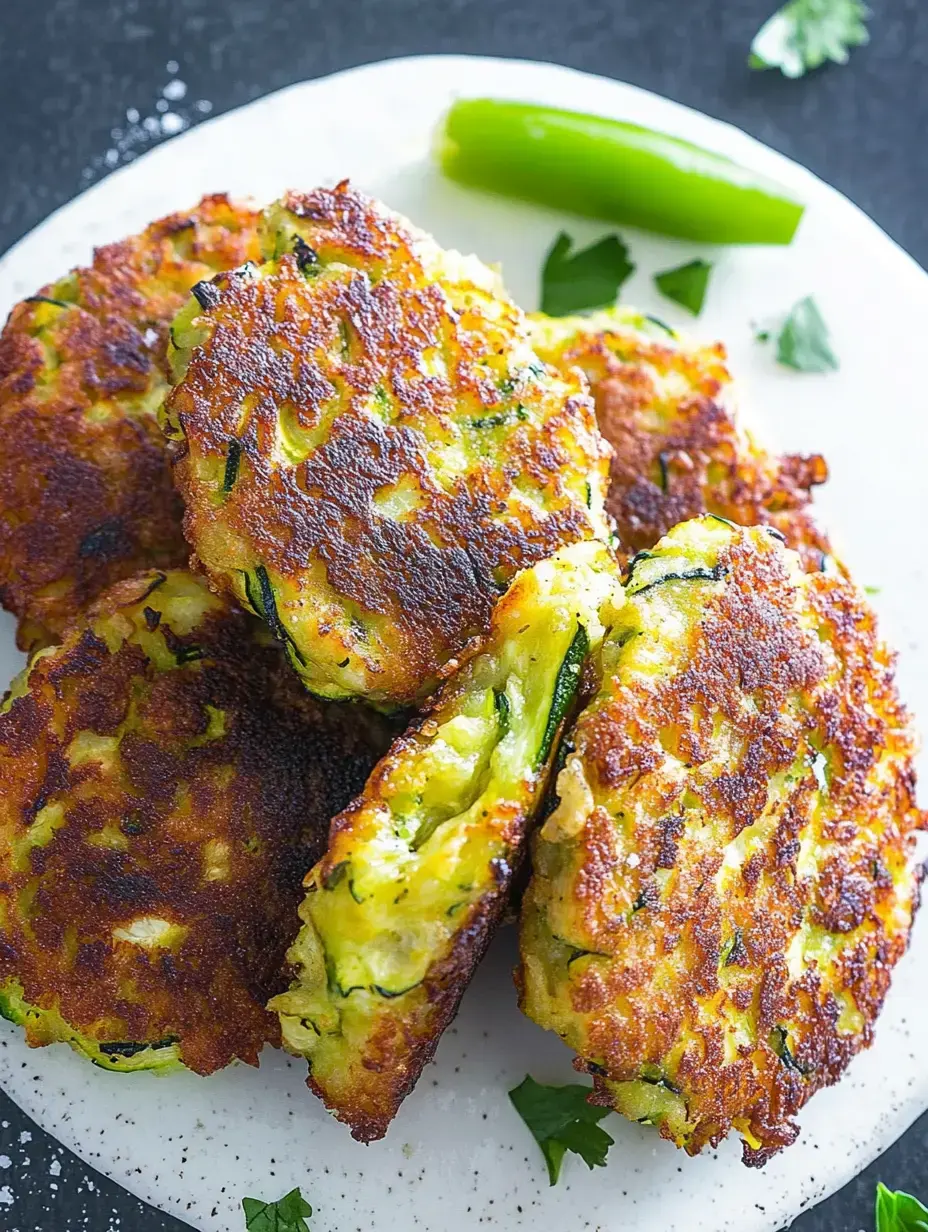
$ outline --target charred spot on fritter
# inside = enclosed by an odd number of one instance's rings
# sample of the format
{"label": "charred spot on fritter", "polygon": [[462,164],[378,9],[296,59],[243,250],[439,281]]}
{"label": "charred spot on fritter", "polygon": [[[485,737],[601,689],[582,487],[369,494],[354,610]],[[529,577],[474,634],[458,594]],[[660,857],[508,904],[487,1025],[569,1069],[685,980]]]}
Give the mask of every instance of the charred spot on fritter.
{"label": "charred spot on fritter", "polygon": [[809,512],[812,489],[826,481],[829,472],[822,456],[778,455],[765,450],[741,427],[734,409],[724,349],[720,344],[701,346],[684,340],[631,309],[618,309],[584,318],[531,318],[534,345],[543,359],[563,370],[579,367],[591,384],[600,430],[613,448],[607,511],[614,519],[621,546],[628,557],[653,545],[680,522],[710,512],[745,526],[764,524],[777,528],[800,554],[807,570],[819,570],[822,554],[830,552],[828,542]]}
{"label": "charred spot on fritter", "polygon": [[173,484],[156,412],[167,390],[166,351],[170,324],[194,283],[257,255],[257,214],[219,195],[204,198],[194,210],[159,220],[137,236],[97,249],[90,267],[80,268],[15,306],[0,337],[0,423],[5,439],[0,471],[0,602],[22,620],[19,642],[24,649],[54,640],[76,614],[112,583],[145,568],[182,565],[188,553],[181,530],[182,506]]}
{"label": "charred spot on fritter", "polygon": [[523,912],[521,985],[523,1010],[578,1051],[578,1067],[593,1073],[596,1097],[695,1154],[734,1131],[743,1137],[745,1162],[758,1165],[797,1136],[794,1116],[818,1089],[837,1080],[855,1054],[869,1043],[895,964],[906,948],[919,894],[913,835],[925,822],[914,801],[914,737],[893,683],[893,657],[877,636],[873,613],[845,575],[803,572],[799,558],[765,528],[742,529],[709,516],[681,525],[632,563],[623,606],[603,647],[600,690],[578,721],[557,787],[558,803],[538,834]]}
{"label": "charred spot on fritter", "polygon": [[288,197],[268,211],[264,226],[265,264],[220,277],[181,314],[174,327],[176,388],[165,406],[166,430],[175,442],[175,477],[186,504],[185,531],[209,577],[267,620],[310,689],[324,696],[368,696],[385,705],[413,702],[434,686],[442,665],[474,635],[486,631],[494,602],[517,572],[567,543],[607,533],[602,511],[608,462],[584,381],[576,372],[562,377],[538,361],[529,344],[525,318],[504,293],[495,274],[475,259],[448,251],[376,202],[344,186]]}
{"label": "charred spot on fritter", "polygon": [[279,1043],[278,1020],[264,1009],[268,998],[285,987],[284,954],[297,932],[302,877],[324,848],[329,819],[358,790],[382,746],[376,728],[360,711],[318,703],[306,693],[264,627],[186,572],[143,574],[114,586],[60,646],[39,655],[15,683],[0,715],[0,913],[4,945],[0,949],[0,1012],[22,1024],[31,1045],[65,1041],[100,1066],[124,1070],[180,1064],[206,1074],[236,1059],[255,1064],[263,1043]]}

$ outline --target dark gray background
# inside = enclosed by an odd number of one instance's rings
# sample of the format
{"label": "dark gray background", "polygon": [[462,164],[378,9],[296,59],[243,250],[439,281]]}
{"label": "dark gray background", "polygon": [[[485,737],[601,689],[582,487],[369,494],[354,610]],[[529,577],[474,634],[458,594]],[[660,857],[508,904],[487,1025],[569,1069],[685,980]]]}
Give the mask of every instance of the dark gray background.
{"label": "dark gray background", "polygon": [[[873,0],[872,42],[843,69],[826,69],[798,82],[746,71],[745,60],[750,38],[778,0],[326,0],[0,0],[0,252],[94,180],[161,139],[127,126],[127,108],[156,118],[156,103],[170,78],[183,79],[189,92],[169,106],[184,124],[235,107],[285,84],[384,57],[431,52],[469,52],[549,60],[631,81],[736,124],[811,168],[853,199],[924,265],[928,265],[928,3],[924,0]],[[21,1232],[175,1232],[183,1226],[149,1209],[91,1171],[36,1128],[0,1092],[0,1228]],[[875,1179],[928,1196],[928,1120],[925,1116],[896,1147],[836,1197],[804,1216],[795,1227],[802,1232],[853,1232],[871,1228]],[[292,138],[312,142],[309,132]]]}

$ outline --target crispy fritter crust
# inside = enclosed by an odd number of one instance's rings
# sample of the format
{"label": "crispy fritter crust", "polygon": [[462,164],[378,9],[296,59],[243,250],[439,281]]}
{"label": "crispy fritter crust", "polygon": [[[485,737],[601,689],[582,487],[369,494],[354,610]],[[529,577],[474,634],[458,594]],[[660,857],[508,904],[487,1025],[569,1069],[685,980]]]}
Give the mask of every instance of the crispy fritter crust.
{"label": "crispy fritter crust", "polygon": [[595,1075],[596,1100],[652,1124],[693,1155],[735,1129],[743,1135],[745,1163],[759,1165],[798,1134],[792,1118],[816,1090],[838,1079],[855,1053],[869,1044],[894,965],[906,948],[919,892],[913,833],[926,822],[914,803],[914,739],[893,682],[893,657],[877,636],[873,613],[845,576],[802,572],[797,558],[761,528],[746,531],[704,518],[676,529],[633,567],[625,606],[603,648],[603,684],[571,735],[573,749],[556,784],[560,802],[539,832],[522,922],[522,1005],[530,1017],[560,1034],[580,1055],[577,1066]]}
{"label": "crispy fritter crust", "polygon": [[77,612],[115,581],[148,567],[183,565],[188,553],[181,531],[182,507],[173,486],[156,412],[167,388],[165,357],[169,324],[196,282],[257,255],[257,214],[218,195],[205,198],[194,210],[162,219],[135,237],[96,250],[91,267],[79,269],[15,307],[0,338],[0,429],[5,443],[0,460],[0,602],[25,622],[19,639],[23,650],[53,639]]}
{"label": "crispy fritter crust", "polygon": [[648,318],[625,308],[582,318],[531,318],[533,342],[541,358],[563,370],[578,365],[591,383],[600,430],[613,448],[607,509],[614,520],[626,558],[653,545],[677,523],[710,511],[745,526],[758,524],[774,526],[802,556],[805,569],[817,571],[831,547],[809,512],[812,488],[825,482],[829,471],[823,456],[775,455],[758,446],[739,425],[732,403],[730,378],[723,344],[701,346],[681,339]]}
{"label": "crispy fritter crust", "polygon": [[524,316],[504,294],[495,275],[477,260],[449,253],[379,204],[344,185],[290,196],[267,214],[266,266],[217,279],[197,295],[201,307],[177,325],[178,370],[186,372],[165,407],[168,432],[177,440],[175,478],[186,505],[185,530],[211,580],[266,617],[287,641],[296,667],[312,690],[327,696],[362,695],[387,704],[421,699],[450,655],[487,628],[493,603],[515,572],[568,543],[602,533],[607,454],[584,382],[576,371],[562,378],[539,363],[527,342]]}
{"label": "crispy fritter crust", "polygon": [[[205,1075],[237,1058],[255,1065],[263,1043],[279,1043],[278,1019],[264,1010],[268,997],[281,990],[283,954],[297,931],[302,876],[324,847],[328,820],[359,789],[380,748],[354,710],[323,705],[308,696],[264,627],[207,590],[205,582],[180,571],[148,574],[120,583],[104,596],[89,623],[71,629],[61,646],[37,658],[15,686],[0,721],[0,994],[8,980],[33,1010],[23,1019],[31,1045],[66,1037],[93,1057],[95,1045],[128,1042],[127,1057],[136,1045],[168,1042],[188,1067]],[[61,1022],[85,1042],[73,1041]]]}

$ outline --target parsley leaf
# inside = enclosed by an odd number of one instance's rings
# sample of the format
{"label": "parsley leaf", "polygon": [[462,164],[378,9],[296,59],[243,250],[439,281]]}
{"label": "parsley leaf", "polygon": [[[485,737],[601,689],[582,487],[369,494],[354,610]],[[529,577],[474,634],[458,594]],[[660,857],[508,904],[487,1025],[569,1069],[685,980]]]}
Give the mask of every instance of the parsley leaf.
{"label": "parsley leaf", "polygon": [[869,36],[865,23],[871,13],[862,0],[789,0],[760,29],[752,42],[749,66],[755,69],[779,68],[786,77],[797,78],[829,60],[839,64],[847,63],[850,48],[867,44]]}
{"label": "parsley leaf", "polygon": [[303,1198],[299,1188],[295,1188],[279,1200],[268,1204],[253,1198],[244,1198],[242,1204],[245,1216],[247,1232],[310,1232],[306,1219],[312,1215],[312,1208]]}
{"label": "parsley leaf", "polygon": [[561,231],[546,257],[542,273],[541,312],[556,318],[576,312],[610,306],[615,302],[620,288],[636,268],[629,260],[628,248],[617,234],[606,236],[585,249],[571,253],[574,240],[566,233]]}
{"label": "parsley leaf", "polygon": [[580,1155],[590,1168],[605,1165],[607,1151],[615,1140],[597,1124],[609,1113],[610,1109],[591,1105],[586,1101],[591,1089],[583,1085],[547,1086],[538,1083],[527,1075],[523,1082],[509,1092],[511,1101],[537,1141],[545,1157],[551,1186],[557,1183],[564,1155],[568,1150]]}
{"label": "parsley leaf", "polygon": [[914,1197],[902,1191],[892,1192],[880,1182],[877,1187],[875,1208],[876,1224],[876,1232],[928,1232],[928,1209]]}
{"label": "parsley leaf", "polygon": [[820,373],[839,369],[839,363],[831,348],[828,328],[813,298],[809,295],[795,305],[784,322],[777,339],[777,362],[798,371]]}
{"label": "parsley leaf", "polygon": [[702,309],[708,287],[709,277],[713,267],[711,263],[701,259],[696,259],[678,267],[661,272],[654,276],[654,281],[658,289],[664,296],[688,309],[694,316],[698,316]]}

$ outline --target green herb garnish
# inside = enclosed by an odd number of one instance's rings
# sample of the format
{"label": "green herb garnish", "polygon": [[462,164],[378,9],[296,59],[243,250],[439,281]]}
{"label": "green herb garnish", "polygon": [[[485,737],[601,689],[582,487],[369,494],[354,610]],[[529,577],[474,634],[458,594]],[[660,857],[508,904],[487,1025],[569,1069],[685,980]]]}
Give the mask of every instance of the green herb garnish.
{"label": "green herb garnish", "polygon": [[618,235],[609,235],[586,248],[572,253],[573,241],[567,233],[561,231],[546,257],[542,275],[541,311],[552,318],[609,306],[615,303],[620,288],[634,272],[635,266],[629,259],[628,249]]}
{"label": "green herb garnish", "polygon": [[881,1181],[877,1186],[875,1206],[875,1216],[876,1232],[928,1232],[928,1208],[911,1195],[901,1191],[890,1191]]}
{"label": "green herb garnish", "polygon": [[312,1208],[303,1198],[298,1186],[276,1202],[268,1203],[252,1198],[243,1198],[242,1203],[248,1232],[311,1232],[306,1221],[312,1214]]}
{"label": "green herb garnish", "polygon": [[862,0],[791,0],[773,14],[757,33],[751,45],[749,66],[754,69],[778,68],[788,78],[797,78],[829,61],[840,64],[847,63],[850,48],[867,44],[869,37],[865,22],[871,13]]}
{"label": "green herb garnish", "polygon": [[[828,328],[812,296],[807,296],[794,306],[776,334],[777,350],[776,358],[779,363],[800,372],[822,373],[837,370],[840,364],[831,347]],[[766,329],[755,333],[755,340],[766,343],[776,332]]]}
{"label": "green herb garnish", "polygon": [[557,1183],[564,1156],[568,1150],[580,1155],[589,1168],[605,1165],[607,1152],[615,1140],[597,1124],[612,1110],[591,1105],[586,1101],[592,1089],[581,1085],[549,1086],[540,1084],[527,1075],[523,1082],[509,1092],[511,1101],[537,1141],[545,1158],[551,1186]]}
{"label": "green herb garnish", "polygon": [[664,296],[689,310],[694,316],[698,316],[702,309],[704,303],[711,271],[713,267],[711,263],[701,259],[696,259],[688,263],[659,273],[654,276],[654,281],[658,289]]}

